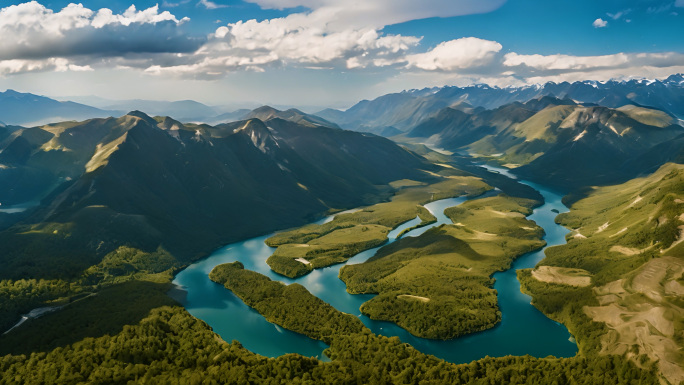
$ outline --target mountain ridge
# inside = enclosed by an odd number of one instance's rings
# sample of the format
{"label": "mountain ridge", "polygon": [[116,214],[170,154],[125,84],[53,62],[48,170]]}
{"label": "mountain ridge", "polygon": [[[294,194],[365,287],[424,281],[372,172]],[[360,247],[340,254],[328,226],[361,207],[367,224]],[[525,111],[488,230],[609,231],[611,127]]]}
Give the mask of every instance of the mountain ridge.
{"label": "mountain ridge", "polygon": [[[636,79],[626,80],[564,82],[558,83],[553,82],[517,87],[511,86],[503,88],[481,84],[462,87],[450,86],[405,91],[384,95],[372,100],[363,100],[344,111],[326,109],[316,114],[337,124],[346,129],[374,132],[378,132],[377,127],[393,126],[405,132],[418,121],[426,119],[439,109],[463,102],[467,102],[473,106],[492,109],[515,102],[527,102],[535,98],[549,96],[572,100],[579,103],[593,103],[613,108],[631,104],[661,110],[680,119],[684,119],[684,74],[674,74],[663,80],[652,80]],[[366,111],[383,111],[382,114],[369,117]]]}
{"label": "mountain ridge", "polygon": [[[516,102],[492,109],[476,109],[468,113],[450,108],[446,108],[422,122],[410,131],[394,138],[398,141],[412,143],[428,143],[452,152],[466,152],[511,168],[517,175],[565,190],[572,190],[590,185],[620,182],[653,169],[664,162],[676,160],[681,152],[676,138],[684,134],[684,128],[676,123],[676,119],[662,111],[633,106],[615,109],[590,103],[579,104],[569,99],[560,99],[544,96],[524,103]],[[660,145],[658,152],[652,149]]]}
{"label": "mountain ridge", "polygon": [[[53,125],[28,148],[7,153],[7,148],[0,155],[20,154],[13,167],[24,166],[27,171],[47,173],[53,177],[35,181],[47,191],[42,196],[43,203],[20,223],[0,234],[2,260],[19,275],[23,265],[36,263],[53,268],[43,273],[53,277],[84,269],[123,246],[169,256],[176,261],[163,267],[180,266],[223,244],[276,230],[310,222],[329,210],[338,210],[377,202],[393,190],[388,184],[398,179],[433,180],[429,172],[440,169],[385,138],[320,126],[310,127],[275,117],[266,123],[256,118],[217,126],[184,124],[167,117],[151,118],[138,110],[118,118],[96,119],[60,127]],[[10,143],[30,141],[20,136]],[[43,131],[37,127],[25,131]]]}
{"label": "mountain ridge", "polygon": [[59,101],[50,98],[29,93],[22,93],[9,89],[4,92],[0,92],[0,120],[8,124],[15,125],[24,125],[35,126],[49,123],[57,121],[76,120],[80,120],[99,117],[104,117],[121,114],[119,111],[104,110],[86,105],[69,101]]}

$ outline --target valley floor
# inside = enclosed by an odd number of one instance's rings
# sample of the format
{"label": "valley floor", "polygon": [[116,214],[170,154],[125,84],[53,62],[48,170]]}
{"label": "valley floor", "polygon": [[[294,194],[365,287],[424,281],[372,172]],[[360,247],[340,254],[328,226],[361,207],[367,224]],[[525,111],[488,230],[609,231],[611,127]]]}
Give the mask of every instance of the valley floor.
{"label": "valley floor", "polygon": [[[562,382],[643,384],[656,382],[656,370],[662,381],[677,384],[682,377],[683,283],[684,262],[679,232],[682,212],[682,167],[668,165],[652,178],[598,191],[573,205],[571,213],[559,215],[558,221],[586,238],[568,237],[568,245],[551,248],[538,268],[518,273],[524,289],[533,296],[534,304],[547,315],[565,324],[577,339],[580,351],[577,357],[563,359],[523,357],[487,358],[458,366],[424,354],[398,339],[375,335],[355,317],[336,310],[298,284],[282,285],[237,263],[218,266],[210,275],[275,324],[328,343],[329,363],[293,354],[271,359],[250,353],[237,342],[228,344],[165,295],[170,277],[164,274],[132,276],[104,287],[97,295],[79,300],[59,311],[30,321],[0,338],[1,383],[93,383],[141,381],[176,383],[232,382],[237,383],[372,383],[382,381],[394,383],[488,383],[495,381],[516,384]],[[383,248],[366,263],[344,267],[339,273],[351,292],[379,294],[360,309],[373,318],[394,322],[418,336],[444,340],[494,326],[501,318],[490,276],[509,267],[515,257],[543,246],[541,227],[525,218],[539,201],[500,195],[473,200],[445,212],[453,224],[432,228],[415,237],[406,237]],[[424,226],[435,218],[420,205],[432,199],[465,194],[477,195],[491,187],[474,178],[447,174],[443,183],[430,186],[404,181],[394,200],[338,216],[330,222],[280,233],[266,242],[278,248],[269,264],[275,271],[291,276],[303,275],[385,242],[391,229],[418,216]],[[648,184],[664,178],[670,182],[655,189]],[[67,297],[77,295],[77,288],[61,288]],[[621,191],[619,206],[606,204],[615,199],[615,191]],[[29,286],[62,285],[54,282],[33,282]],[[594,215],[598,207],[606,208],[599,216]],[[17,290],[5,283],[6,291]]]}

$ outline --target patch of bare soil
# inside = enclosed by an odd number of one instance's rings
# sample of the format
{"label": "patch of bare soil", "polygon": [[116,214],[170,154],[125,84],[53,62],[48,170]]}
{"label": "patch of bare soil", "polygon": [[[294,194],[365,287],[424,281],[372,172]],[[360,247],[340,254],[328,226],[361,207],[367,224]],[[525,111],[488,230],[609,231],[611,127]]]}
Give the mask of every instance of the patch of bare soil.
{"label": "patch of bare soil", "polygon": [[647,249],[641,249],[631,248],[623,246],[617,245],[613,245],[608,251],[620,253],[624,255],[630,256],[639,254],[646,250]]}
{"label": "patch of bare soil", "polygon": [[533,269],[531,273],[534,278],[540,281],[548,283],[569,285],[579,287],[585,287],[591,284],[591,275],[587,270],[547,266],[538,266],[537,268]]}
{"label": "patch of bare soil", "polygon": [[639,364],[638,356],[645,355],[652,361],[656,362],[662,377],[672,384],[678,384],[684,380],[684,349],[677,344],[675,325],[674,321],[684,319],[684,310],[664,298],[669,295],[683,295],[684,287],[676,280],[684,274],[684,260],[672,257],[661,257],[650,261],[643,266],[631,280],[617,280],[594,290],[601,306],[584,307],[585,313],[595,321],[605,323],[611,331],[602,338],[602,354],[624,354]]}
{"label": "patch of bare soil", "polygon": [[430,301],[430,298],[412,295],[403,294],[405,295],[400,295],[396,297],[399,298],[407,298],[416,299],[426,303]]}

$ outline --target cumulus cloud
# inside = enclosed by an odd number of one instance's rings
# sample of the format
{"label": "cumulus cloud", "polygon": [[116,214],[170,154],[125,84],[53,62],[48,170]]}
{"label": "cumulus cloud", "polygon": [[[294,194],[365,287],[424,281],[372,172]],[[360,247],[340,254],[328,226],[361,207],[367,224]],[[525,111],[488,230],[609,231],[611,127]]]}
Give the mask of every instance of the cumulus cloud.
{"label": "cumulus cloud", "polygon": [[[0,75],[45,71],[89,71],[105,68],[127,68],[153,75],[213,80],[234,71],[262,72],[274,67],[288,67],[361,71],[365,69],[392,68],[395,74],[411,76],[416,82],[431,79],[437,82],[454,83],[456,79],[502,85],[527,83],[545,80],[585,78],[598,79],[631,75],[645,75],[681,71],[684,55],[676,53],[620,53],[599,56],[545,55],[506,53],[500,43],[475,37],[465,37],[443,42],[430,49],[421,46],[421,37],[387,34],[382,29],[390,24],[419,18],[485,12],[500,6],[504,0],[469,1],[463,0],[377,0],[373,1],[343,0],[249,0],[263,7],[278,8],[305,7],[309,10],[274,19],[240,21],[219,26],[209,36],[195,37],[188,34],[183,24],[188,20],[160,10],[157,6],[139,10],[132,6],[119,15],[108,9],[91,10],[80,4],[71,4],[61,10],[53,11],[34,1],[0,9]],[[177,0],[173,5],[190,2],[210,9],[218,4],[208,0]],[[608,20],[622,20],[630,9],[607,15]],[[607,26],[607,21],[598,18],[594,23],[596,28]]]}
{"label": "cumulus cloud", "polygon": [[502,48],[502,45],[497,42],[471,37],[444,42],[428,52],[417,54],[407,56],[408,66],[430,71],[452,71],[484,65],[489,63]]}
{"label": "cumulus cloud", "polygon": [[325,0],[249,0],[264,8],[284,9],[304,6],[308,11],[291,14],[285,17],[259,21],[255,20],[240,21],[219,27],[210,37],[208,42],[195,55],[200,59],[193,63],[180,63],[176,65],[153,67],[149,72],[162,74],[175,73],[196,77],[198,72],[210,76],[219,76],[223,72],[241,68],[255,70],[270,66],[295,65],[311,68],[357,69],[394,66],[430,70],[448,71],[472,66],[486,61],[502,47],[497,43],[471,38],[447,42],[424,54],[414,54],[421,41],[421,37],[385,34],[381,31],[385,26],[410,20],[432,17],[444,17],[492,11],[502,5],[506,0],[427,0],[419,2],[411,0],[377,0],[373,1]]}
{"label": "cumulus cloud", "polygon": [[[122,14],[114,14],[110,9],[91,10],[80,4],[71,4],[56,12],[34,1],[0,9],[0,60],[23,60],[27,62],[43,59],[68,58],[73,65],[84,67],[93,64],[139,68],[154,74],[174,73],[195,77],[217,77],[234,70],[243,69],[260,71],[269,66],[297,65],[309,68],[363,69],[368,67],[407,66],[420,69],[449,70],[471,65],[486,59],[488,50],[468,39],[439,46],[422,56],[410,56],[420,44],[421,37],[384,34],[381,29],[394,23],[434,16],[450,16],[491,11],[501,6],[506,0],[428,0],[420,3],[408,0],[346,1],[333,0],[253,0],[264,8],[306,7],[310,10],[275,19],[238,21],[217,28],[213,34],[203,38],[189,37],[180,27],[187,19],[179,19],[168,11],[160,12],[158,6],[138,11],[133,5]],[[198,0],[197,6],[214,9],[224,6],[209,0]],[[16,68],[25,69],[52,68],[47,64],[43,66],[25,65]],[[180,5],[188,0],[165,2],[168,6]]]}
{"label": "cumulus cloud", "polygon": [[674,7],[684,7],[684,0],[676,0],[674,5],[676,6]]}
{"label": "cumulus cloud", "polygon": [[597,18],[592,24],[593,27],[596,28],[602,28],[607,27],[608,23],[608,22],[600,18]]}
{"label": "cumulus cloud", "polygon": [[[34,1],[0,9],[0,60],[3,64],[4,74],[26,71],[90,68],[89,64],[107,57],[118,57],[135,54],[193,52],[202,44],[205,39],[190,38],[181,32],[179,26],[189,19],[180,20],[167,11],[159,12],[158,5],[139,11],[133,5],[121,14],[115,14],[109,9],[91,10],[80,4],[70,4],[57,13]],[[64,63],[65,60],[73,64],[65,66],[54,63]]]}
{"label": "cumulus cloud", "polygon": [[16,59],[0,61],[0,75],[5,75],[28,72],[46,71],[49,70],[60,72],[71,71],[75,72],[94,71],[89,65],[82,66],[71,63],[66,58],[51,58],[46,60],[24,60]]}
{"label": "cumulus cloud", "polygon": [[215,77],[236,69],[261,70],[268,66],[298,65],[309,68],[321,68],[356,69],[370,67],[383,67],[405,62],[405,54],[418,45],[421,38],[412,36],[390,35],[382,33],[379,28],[365,26],[359,27],[337,25],[337,11],[330,9],[319,9],[313,12],[292,14],[286,17],[258,21],[254,20],[240,21],[219,27],[209,37],[208,42],[199,49],[194,55],[197,60],[193,63],[180,62],[172,65],[159,65],[149,69],[148,73],[165,74],[175,73],[193,77]]}

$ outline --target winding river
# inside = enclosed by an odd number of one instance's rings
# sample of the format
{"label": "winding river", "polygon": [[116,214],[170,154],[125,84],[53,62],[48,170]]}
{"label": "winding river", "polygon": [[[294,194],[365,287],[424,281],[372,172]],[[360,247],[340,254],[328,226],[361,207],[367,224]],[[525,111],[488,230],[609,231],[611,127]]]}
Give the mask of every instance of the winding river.
{"label": "winding river", "polygon": [[[566,327],[549,319],[530,304],[531,298],[520,291],[516,270],[533,267],[544,257],[543,249],[523,255],[514,261],[511,269],[493,274],[502,320],[495,328],[447,341],[429,340],[413,336],[393,323],[372,320],[360,314],[359,307],[374,295],[351,295],[346,292],[346,285],[337,277],[342,264],[316,270],[303,277],[290,280],[271,271],[265,261],[275,251],[264,243],[272,234],[228,245],[217,250],[208,257],[191,265],[176,276],[173,282],[186,293],[180,301],[192,315],[205,321],[226,341],[237,340],[248,349],[261,355],[273,357],[288,353],[294,353],[326,359],[322,352],[327,346],[321,342],[271,324],[224,287],[209,280],[208,274],[216,265],[236,261],[242,262],[246,268],[288,284],[296,282],[306,287],[310,292],[343,312],[358,315],[364,324],[377,334],[397,337],[421,351],[455,363],[463,363],[489,356],[520,355],[570,357],[576,355],[577,349]],[[547,247],[564,243],[568,230],[554,223],[555,211],[563,212],[568,210],[561,202],[562,196],[532,182],[520,181],[539,191],[545,199],[545,204],[537,208],[529,218],[544,228]],[[469,198],[459,197],[432,202],[424,206],[439,219],[435,224],[413,230],[403,236],[418,236],[431,227],[452,223],[443,213],[444,209],[461,204]],[[345,264],[362,263],[374,255],[378,247],[357,254]],[[421,222],[416,218],[389,232],[389,242],[393,242],[401,231]],[[484,165],[489,170],[515,178],[504,169]],[[327,217],[316,223],[329,222],[334,217]]]}

